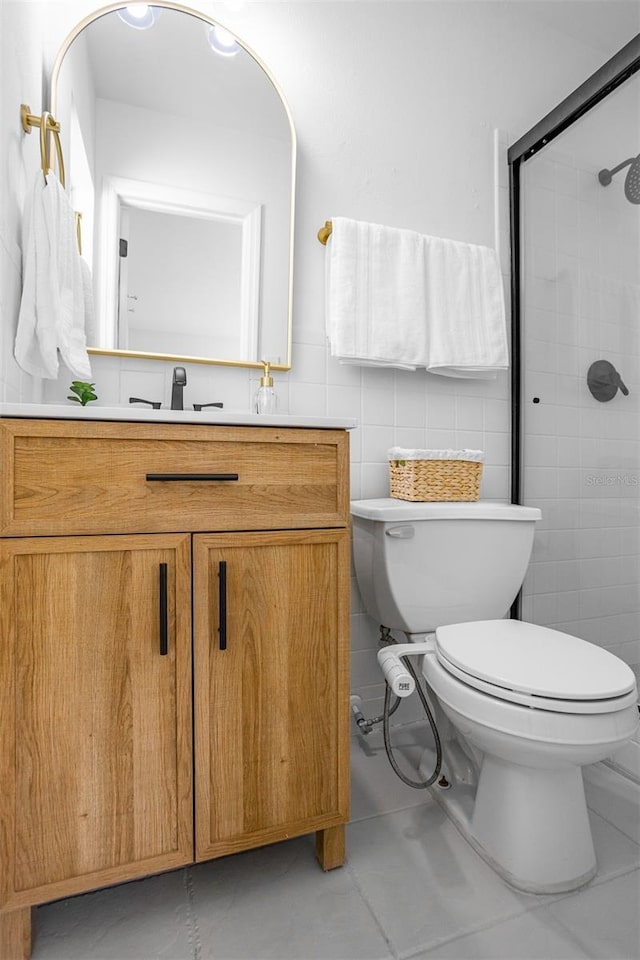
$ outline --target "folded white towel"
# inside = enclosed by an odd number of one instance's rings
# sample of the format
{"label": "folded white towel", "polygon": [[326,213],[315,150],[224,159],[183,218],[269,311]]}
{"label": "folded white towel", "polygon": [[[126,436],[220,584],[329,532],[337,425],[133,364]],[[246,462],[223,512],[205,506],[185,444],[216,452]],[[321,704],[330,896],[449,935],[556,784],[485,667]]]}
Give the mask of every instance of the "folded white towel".
{"label": "folded white towel", "polygon": [[445,239],[429,237],[426,244],[426,282],[429,323],[429,358],[427,369],[433,373],[453,377],[487,379],[495,378],[498,371],[508,369],[509,362],[502,278],[496,253],[491,248]]}
{"label": "folded white towel", "polygon": [[333,228],[326,255],[326,328],[332,354],[344,362],[415,369],[422,366],[434,373],[455,377],[494,378],[499,370],[508,369],[508,352],[502,280],[495,251],[484,247],[343,218],[333,218]]}
{"label": "folded white towel", "polygon": [[380,365],[411,369],[426,365],[427,347],[426,306],[424,284],[424,238],[415,232],[336,217],[332,219],[333,228],[326,255],[326,322],[331,354],[342,361],[366,365]]}
{"label": "folded white towel", "polygon": [[47,183],[39,171],[25,214],[23,269],[23,289],[15,345],[15,356],[22,369],[31,374],[46,379],[57,379],[59,365],[58,352],[73,375],[91,380],[91,369],[86,349],[85,324],[92,311],[92,295],[88,268],[78,253],[74,214],[65,191],[53,172],[47,173]]}
{"label": "folded white towel", "polygon": [[484,452],[480,450],[468,449],[421,449],[393,447],[388,450],[387,456],[389,460],[458,460],[478,462],[484,462]]}

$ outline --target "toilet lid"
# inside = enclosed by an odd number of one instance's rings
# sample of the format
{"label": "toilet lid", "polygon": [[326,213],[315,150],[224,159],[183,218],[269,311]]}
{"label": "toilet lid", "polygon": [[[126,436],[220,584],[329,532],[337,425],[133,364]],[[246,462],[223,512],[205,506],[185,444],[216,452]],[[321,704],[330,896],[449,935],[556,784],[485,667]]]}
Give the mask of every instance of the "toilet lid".
{"label": "toilet lid", "polygon": [[601,647],[565,633],[522,621],[509,620],[471,622],[440,627],[436,631],[436,646],[438,658],[444,667],[451,663],[457,676],[460,670],[473,686],[473,678],[495,687],[532,696],[571,701],[596,701],[620,697],[635,690],[635,677],[628,665]]}

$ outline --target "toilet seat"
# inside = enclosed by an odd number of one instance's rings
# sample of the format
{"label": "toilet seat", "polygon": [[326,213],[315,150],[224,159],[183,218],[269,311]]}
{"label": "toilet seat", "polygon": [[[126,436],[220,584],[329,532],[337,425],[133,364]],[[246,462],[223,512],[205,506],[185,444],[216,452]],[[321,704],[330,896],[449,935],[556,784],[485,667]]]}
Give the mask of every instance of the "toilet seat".
{"label": "toilet seat", "polygon": [[525,622],[512,620],[492,620],[449,625],[436,630],[436,655],[443,669],[462,682],[495,698],[541,710],[574,714],[611,713],[635,704],[637,695],[635,677],[628,665],[601,647],[565,633]]}

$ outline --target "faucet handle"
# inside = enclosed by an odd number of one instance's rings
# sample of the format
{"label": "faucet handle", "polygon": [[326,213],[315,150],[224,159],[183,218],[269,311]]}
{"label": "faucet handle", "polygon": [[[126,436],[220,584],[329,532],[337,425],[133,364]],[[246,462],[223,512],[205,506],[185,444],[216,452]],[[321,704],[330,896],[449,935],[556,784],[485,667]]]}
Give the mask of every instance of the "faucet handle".
{"label": "faucet handle", "polygon": [[140,398],[130,397],[129,399],[129,403],[141,403],[149,405],[155,410],[161,409],[161,401],[152,401]]}
{"label": "faucet handle", "polygon": [[195,411],[200,411],[207,407],[212,407],[223,408],[224,404],[221,402],[214,402],[210,403],[201,404],[195,403],[194,402],[193,407]]}
{"label": "faucet handle", "polygon": [[614,381],[624,396],[629,396],[629,391],[628,389],[622,380],[620,374],[616,371],[614,371]]}

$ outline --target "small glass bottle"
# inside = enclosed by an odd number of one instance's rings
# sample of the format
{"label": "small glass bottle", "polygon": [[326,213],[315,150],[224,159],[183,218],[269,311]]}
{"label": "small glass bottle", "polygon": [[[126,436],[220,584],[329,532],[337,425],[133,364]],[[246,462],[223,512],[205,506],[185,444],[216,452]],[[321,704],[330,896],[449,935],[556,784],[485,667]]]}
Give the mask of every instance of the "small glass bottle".
{"label": "small glass bottle", "polygon": [[263,360],[264,368],[264,374],[260,380],[260,384],[255,397],[255,411],[260,414],[272,414],[276,412],[277,404],[277,398],[273,384],[273,379],[270,375],[270,363]]}

